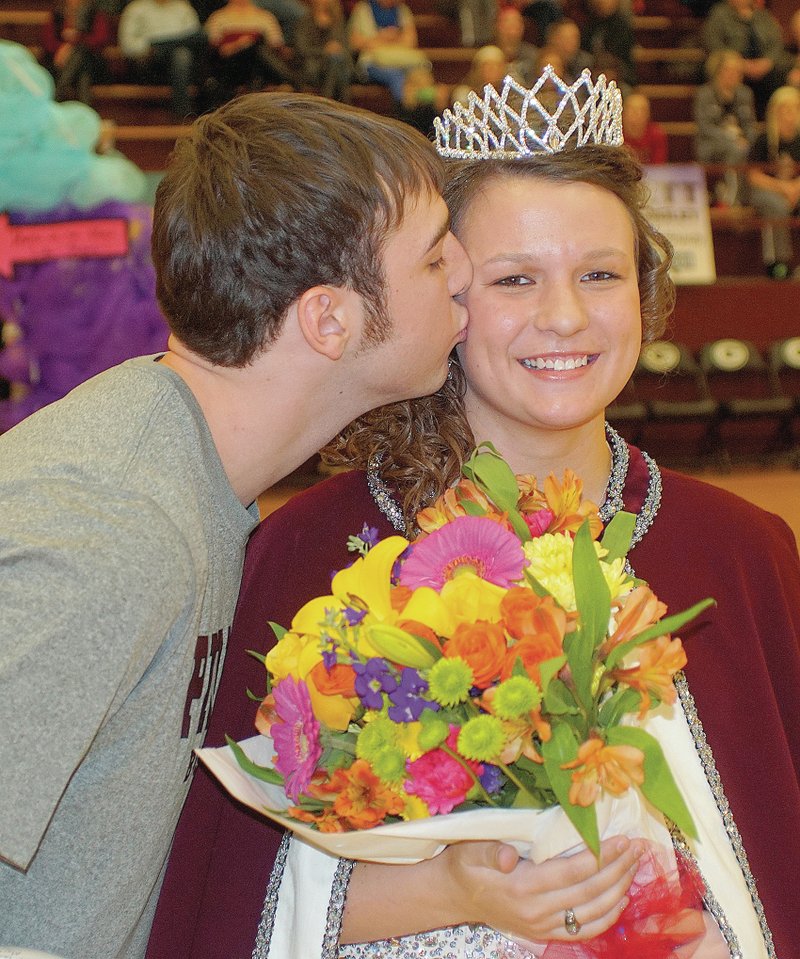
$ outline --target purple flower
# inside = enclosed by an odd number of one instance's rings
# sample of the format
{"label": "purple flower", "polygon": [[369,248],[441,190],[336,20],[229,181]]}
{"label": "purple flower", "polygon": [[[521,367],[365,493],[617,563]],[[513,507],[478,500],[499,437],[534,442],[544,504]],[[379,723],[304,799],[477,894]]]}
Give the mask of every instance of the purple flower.
{"label": "purple flower", "polygon": [[428,690],[428,683],[412,668],[405,668],[402,673],[400,682],[396,689],[389,693],[389,698],[393,705],[388,708],[388,717],[396,722],[413,722],[418,720],[420,715],[425,708],[439,710],[439,703],[429,702],[420,695]]}
{"label": "purple flower", "polygon": [[396,689],[397,681],[385,660],[379,657],[372,657],[366,663],[354,662],[353,668],[356,673],[355,690],[365,708],[370,709],[380,709],[383,704],[383,692],[390,693]]}
{"label": "purple flower", "polygon": [[499,792],[503,784],[503,774],[499,767],[485,762],[483,770],[479,777],[480,781],[487,793],[492,794]]}
{"label": "purple flower", "polygon": [[370,547],[376,546],[379,541],[379,533],[377,528],[371,527],[366,523],[365,523],[360,534],[360,538],[364,543]]}
{"label": "purple flower", "polygon": [[343,611],[344,616],[348,626],[352,627],[360,624],[366,615],[367,611],[366,609],[357,609],[353,607],[346,607]]}
{"label": "purple flower", "polygon": [[329,672],[337,662],[337,648],[335,643],[332,643],[331,647],[322,651],[321,655],[325,669]]}
{"label": "purple flower", "polygon": [[280,721],[272,724],[270,732],[276,750],[275,769],[284,776],[285,792],[294,803],[308,787],[322,752],[319,740],[319,724],[315,718],[308,690],[303,683],[288,675],[273,687],[275,710]]}

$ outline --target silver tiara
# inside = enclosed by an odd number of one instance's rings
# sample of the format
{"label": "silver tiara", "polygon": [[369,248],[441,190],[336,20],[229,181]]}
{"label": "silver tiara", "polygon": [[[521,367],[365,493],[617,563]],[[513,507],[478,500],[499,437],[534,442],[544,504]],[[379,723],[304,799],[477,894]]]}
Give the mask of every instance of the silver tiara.
{"label": "silver tiara", "polygon": [[[569,145],[579,147],[589,142],[618,146],[622,144],[622,97],[615,81],[608,81],[601,73],[594,82],[587,68],[571,86],[564,82],[548,63],[532,88],[524,88],[510,76],[506,76],[500,93],[491,85],[486,86],[482,97],[470,90],[466,104],[458,102],[434,120],[437,152],[443,157],[455,159],[514,158],[541,153],[557,153]],[[548,92],[561,97],[555,105],[541,102],[538,95],[549,82]]]}

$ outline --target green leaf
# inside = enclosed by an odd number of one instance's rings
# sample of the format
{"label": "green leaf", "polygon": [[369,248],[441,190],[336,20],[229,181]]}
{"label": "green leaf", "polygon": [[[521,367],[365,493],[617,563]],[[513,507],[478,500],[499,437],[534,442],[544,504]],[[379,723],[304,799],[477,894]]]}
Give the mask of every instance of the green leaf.
{"label": "green leaf", "polygon": [[280,641],[283,637],[288,631],[286,628],[274,622],[270,621],[269,625],[272,629],[277,641]]}
{"label": "green leaf", "polygon": [[605,702],[599,713],[598,722],[601,727],[606,728],[618,725],[623,715],[638,711],[641,700],[641,693],[629,687],[621,687]]}
{"label": "green leaf", "polygon": [[591,644],[591,651],[601,644],[606,635],[610,616],[610,592],[603,575],[600,562],[591,535],[588,520],[584,520],[575,537],[573,552],[573,580],[575,589],[576,603],[581,628]]}
{"label": "green leaf", "polygon": [[580,709],[571,690],[560,679],[554,679],[549,683],[544,695],[543,700],[545,711],[554,715],[579,714]]}
{"label": "green leaf", "polygon": [[517,536],[524,542],[531,539],[531,533],[517,507],[520,493],[516,478],[508,463],[499,455],[492,444],[486,442],[479,445],[463,466],[462,472],[478,486],[499,509],[506,512]]}
{"label": "green leaf", "polygon": [[566,726],[560,725],[554,728],[552,738],[547,742],[542,744],[544,763],[553,790],[560,805],[589,849],[599,858],[600,842],[595,805],[587,807],[577,806],[569,802],[569,791],[571,783],[571,771],[562,769],[562,765],[575,759],[578,751],[578,741]]}
{"label": "green leaf", "polygon": [[526,569],[524,571],[524,576],[527,583],[535,594],[540,597],[544,597],[551,596],[550,592]]}
{"label": "green leaf", "polygon": [[225,739],[240,767],[247,773],[257,779],[280,786],[284,786],[284,777],[273,768],[260,766],[249,759],[237,742],[230,737],[226,735]]}
{"label": "green leaf", "polygon": [[674,779],[660,745],[654,737],[641,728],[629,726],[618,726],[607,731],[607,742],[612,745],[624,744],[636,747],[644,753],[644,781],[640,788],[642,793],[652,804],[677,825],[684,834],[692,838],[697,838],[697,831],[690,812]]}
{"label": "green leaf", "polygon": [[667,634],[671,634],[693,619],[701,612],[712,605],[716,605],[716,601],[710,597],[697,603],[687,610],[664,618],[638,635],[633,639],[614,648],[607,658],[606,666],[609,670],[614,668],[630,651],[643,643]]}
{"label": "green leaf", "polygon": [[539,673],[543,692],[546,692],[551,682],[566,662],[566,656],[561,655],[544,661],[539,664]]}
{"label": "green leaf", "polygon": [[625,557],[629,550],[636,519],[635,515],[626,511],[621,511],[615,514],[604,530],[601,540],[601,544],[609,552],[605,558],[606,562]]}
{"label": "green leaf", "polygon": [[460,500],[460,505],[466,514],[472,516],[485,516],[486,512],[480,505],[470,500],[462,499],[464,500]]}

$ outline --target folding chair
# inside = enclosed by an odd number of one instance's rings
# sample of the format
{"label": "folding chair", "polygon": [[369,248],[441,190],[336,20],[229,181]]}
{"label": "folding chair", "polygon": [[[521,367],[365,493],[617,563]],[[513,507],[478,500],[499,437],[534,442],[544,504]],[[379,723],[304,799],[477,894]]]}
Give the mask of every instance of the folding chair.
{"label": "folding chair", "polygon": [[638,399],[647,405],[648,416],[641,433],[642,447],[666,464],[672,463],[686,467],[702,467],[717,451],[712,441],[719,405],[711,395],[703,373],[690,350],[684,344],[659,339],[643,346],[633,379]]}
{"label": "folding chair", "polygon": [[706,344],[700,349],[699,360],[713,396],[720,403],[720,415],[718,419],[715,440],[730,453],[734,450],[738,459],[755,457],[762,462],[769,462],[779,453],[786,451],[795,405],[791,397],[775,391],[768,364],[752,342],[733,338],[722,338]]}

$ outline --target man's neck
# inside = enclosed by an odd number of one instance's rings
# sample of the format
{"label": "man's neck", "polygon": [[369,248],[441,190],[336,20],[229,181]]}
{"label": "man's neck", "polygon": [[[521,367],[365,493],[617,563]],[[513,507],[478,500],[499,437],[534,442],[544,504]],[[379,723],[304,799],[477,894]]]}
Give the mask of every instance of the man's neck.
{"label": "man's neck", "polygon": [[298,360],[270,350],[245,368],[222,367],[209,362],[171,340],[170,348],[161,361],[180,376],[192,392],[204,415],[226,474],[237,498],[246,505],[310,458],[358,413],[349,409],[344,387],[338,385],[337,372],[318,358]]}

